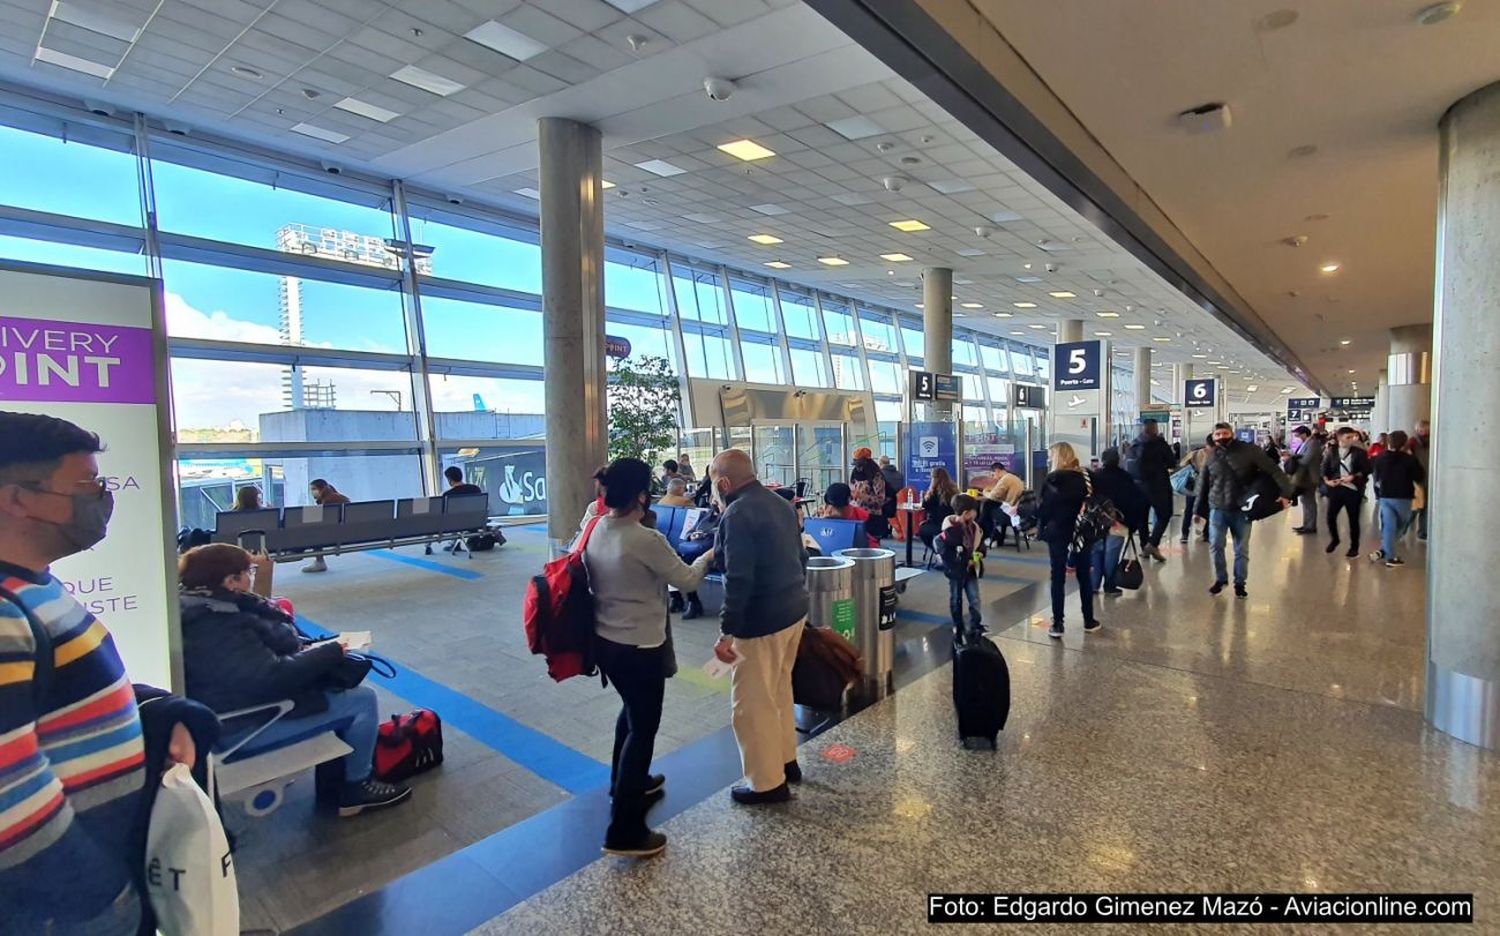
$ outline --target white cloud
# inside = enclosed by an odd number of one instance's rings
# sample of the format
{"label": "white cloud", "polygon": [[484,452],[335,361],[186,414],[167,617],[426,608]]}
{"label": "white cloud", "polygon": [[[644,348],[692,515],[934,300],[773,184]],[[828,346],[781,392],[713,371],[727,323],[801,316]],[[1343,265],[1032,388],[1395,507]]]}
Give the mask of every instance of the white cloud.
{"label": "white cloud", "polygon": [[194,307],[178,294],[169,292],[165,296],[165,304],[168,333],[175,337],[179,337],[268,344],[282,344],[279,329],[271,326],[234,319],[222,310],[206,313]]}

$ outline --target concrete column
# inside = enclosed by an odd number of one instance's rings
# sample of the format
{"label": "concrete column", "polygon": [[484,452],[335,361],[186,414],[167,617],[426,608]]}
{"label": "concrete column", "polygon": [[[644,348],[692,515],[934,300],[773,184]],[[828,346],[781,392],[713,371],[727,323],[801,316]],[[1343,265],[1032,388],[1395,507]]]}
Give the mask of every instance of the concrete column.
{"label": "concrete column", "polygon": [[605,319],[603,284],[604,259],[601,134],[595,127],[562,118],[545,117],[538,120],[539,144],[540,235],[542,274],[548,501],[548,535],[555,546],[570,540],[593,493],[591,475],[607,459],[606,368],[604,349]]}
{"label": "concrete column", "polygon": [[[1429,516],[1426,607],[1428,634],[1426,716],[1433,726],[1471,744],[1500,749],[1500,609],[1500,585],[1485,573],[1500,561],[1500,542],[1483,514],[1500,479],[1500,465],[1494,457],[1496,414],[1500,412],[1500,369],[1493,363],[1500,344],[1500,86],[1497,82],[1455,103],[1441,120],[1440,173],[1436,307],[1431,346],[1436,350],[1427,508]],[[1416,352],[1422,335],[1395,329],[1389,375],[1391,425],[1409,431],[1416,419],[1428,416],[1412,373],[1398,370],[1397,332],[1401,332],[1400,354]]]}
{"label": "concrete column", "polygon": [[[945,375],[952,373],[952,344],[953,340],[952,307],[953,273],[952,268],[930,267],[923,270],[923,294],[924,370]],[[941,421],[952,418],[952,403],[933,403],[931,410],[934,419]]]}
{"label": "concrete column", "polygon": [[[1372,423],[1371,430],[1373,435],[1377,436],[1381,433],[1390,431],[1393,427],[1389,424],[1389,402],[1388,371],[1385,367],[1377,372],[1377,380],[1374,395],[1375,401],[1372,416]],[[1411,430],[1406,430],[1410,434]]]}
{"label": "concrete column", "polygon": [[1185,382],[1193,377],[1193,366],[1189,364],[1173,364],[1173,380],[1174,386],[1171,393],[1171,399],[1180,405],[1185,404]]}
{"label": "concrete column", "polygon": [[1080,319],[1059,320],[1056,339],[1058,343],[1084,341],[1084,322]]}
{"label": "concrete column", "polygon": [[1386,373],[1387,405],[1386,419],[1389,425],[1380,427],[1380,431],[1399,429],[1412,433],[1418,420],[1429,418],[1431,407],[1431,358],[1433,346],[1433,325],[1422,323],[1390,329],[1391,343]]}
{"label": "concrete column", "polygon": [[1138,410],[1150,408],[1152,404],[1151,387],[1152,365],[1152,349],[1148,347],[1136,349],[1134,357],[1134,379]]}

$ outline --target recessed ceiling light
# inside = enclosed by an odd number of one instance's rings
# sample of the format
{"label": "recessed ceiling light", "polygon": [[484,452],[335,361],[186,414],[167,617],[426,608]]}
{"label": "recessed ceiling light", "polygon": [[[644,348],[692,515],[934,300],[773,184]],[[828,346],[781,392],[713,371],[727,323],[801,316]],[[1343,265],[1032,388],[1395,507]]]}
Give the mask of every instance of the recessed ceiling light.
{"label": "recessed ceiling light", "polygon": [[741,139],[716,146],[719,150],[744,161],[752,161],[770,157],[776,155],[773,151],[749,139]]}
{"label": "recessed ceiling light", "polygon": [[1340,263],[1331,261],[1324,263],[1319,267],[1320,271],[1326,274],[1336,273],[1340,268]]}
{"label": "recessed ceiling light", "polygon": [[1259,390],[1259,386],[1255,384],[1250,384],[1245,387],[1247,392],[1255,392]]}
{"label": "recessed ceiling light", "polygon": [[891,262],[904,262],[914,260],[911,256],[899,252],[880,255],[882,259]]}
{"label": "recessed ceiling light", "polygon": [[1013,317],[1011,312],[1000,311],[993,313],[995,317],[1002,318],[1008,318]]}
{"label": "recessed ceiling light", "polygon": [[1449,0],[1449,2],[1436,3],[1419,10],[1415,15],[1415,19],[1418,24],[1425,26],[1435,25],[1445,21],[1458,13],[1462,8],[1461,0]]}
{"label": "recessed ceiling light", "polygon": [[240,65],[235,65],[231,67],[231,72],[237,76],[251,80],[260,80],[264,77],[262,72],[257,69],[248,66]]}
{"label": "recessed ceiling light", "polygon": [[775,216],[784,215],[790,213],[790,209],[784,207],[773,203],[762,204],[749,206],[750,210],[768,216]]}
{"label": "recessed ceiling light", "polygon": [[1032,309],[1037,308],[1037,304],[1033,302],[1013,302],[1013,307],[1020,309]]}
{"label": "recessed ceiling light", "polygon": [[1029,327],[1036,330],[1047,330],[1050,326],[1043,324],[1030,324]]}
{"label": "recessed ceiling light", "polygon": [[1356,369],[1350,369],[1348,370],[1348,374],[1352,374],[1351,375],[1356,373]]}
{"label": "recessed ceiling light", "polygon": [[538,189],[531,187],[524,187],[514,190],[514,193],[530,198],[539,200],[540,194]]}
{"label": "recessed ceiling light", "polygon": [[347,97],[332,105],[336,108],[383,123],[386,123],[402,115],[388,109],[351,97]]}
{"label": "recessed ceiling light", "polygon": [[972,309],[983,309],[983,304],[976,302],[965,302],[961,303],[961,308]]}
{"label": "recessed ceiling light", "polygon": [[294,132],[328,142],[337,144],[342,143],[350,139],[348,135],[314,125],[303,122],[297,124],[290,128]]}
{"label": "recessed ceiling light", "polygon": [[916,232],[930,230],[930,226],[919,220],[911,219],[889,222],[889,225],[903,232]]}
{"label": "recessed ceiling light", "polygon": [[919,310],[924,308],[924,304],[922,303],[916,303],[915,302],[914,307]]}
{"label": "recessed ceiling light", "polygon": [[490,19],[466,33],[465,38],[519,61],[526,61],[548,50],[548,46],[527,35]]}
{"label": "recessed ceiling light", "polygon": [[1096,313],[1099,318],[1119,318],[1120,313],[1113,311],[1100,311]]}
{"label": "recessed ceiling light", "polygon": [[49,14],[52,18],[128,43],[134,42],[140,35],[140,28],[109,15],[92,10],[73,2],[52,2]]}
{"label": "recessed ceiling light", "polygon": [[1198,353],[1191,356],[1196,359],[1206,359],[1207,355],[1205,354]]}
{"label": "recessed ceiling light", "polygon": [[1209,361],[1205,362],[1210,365],[1220,365],[1223,363],[1220,361],[1209,360]]}
{"label": "recessed ceiling light", "polygon": [[671,177],[687,171],[662,159],[653,159],[634,164],[636,167],[662,177]]}
{"label": "recessed ceiling light", "polygon": [[776,269],[787,269],[791,267],[791,264],[778,260],[774,260],[763,263],[765,266]]}
{"label": "recessed ceiling light", "polygon": [[605,190],[611,189],[616,187],[616,184],[604,178],[601,182],[601,188]]}
{"label": "recessed ceiling light", "polygon": [[1113,337],[1113,332],[1109,331],[1097,331],[1093,333],[1097,337]]}
{"label": "recessed ceiling light", "polygon": [[857,140],[879,135],[886,133],[883,127],[868,117],[859,116],[826,122],[825,126],[849,140]]}
{"label": "recessed ceiling light", "polygon": [[837,256],[828,256],[824,257],[818,257],[816,261],[828,266],[841,266],[848,265],[849,261]]}
{"label": "recessed ceiling light", "polygon": [[1127,324],[1123,326],[1128,330],[1142,330],[1146,328],[1146,326],[1141,324]]}
{"label": "recessed ceiling light", "polygon": [[1339,344],[1343,346],[1347,346],[1352,343],[1352,339],[1341,339]]}
{"label": "recessed ceiling light", "polygon": [[1061,299],[1069,299],[1076,298],[1076,294],[1070,291],[1054,291],[1049,293],[1052,298]]}
{"label": "recessed ceiling light", "polygon": [[747,239],[753,242],[764,245],[771,245],[784,243],[783,239],[767,233],[761,233],[748,236]]}
{"label": "recessed ceiling light", "polygon": [[407,65],[390,74],[390,78],[411,86],[445,97],[464,89],[466,86],[461,83],[413,65]]}
{"label": "recessed ceiling light", "polygon": [[983,256],[987,253],[983,250],[975,248],[964,248],[955,251],[957,255],[969,258]]}
{"label": "recessed ceiling light", "polygon": [[1161,336],[1157,336],[1153,337],[1153,342],[1165,343],[1171,340],[1169,337]]}
{"label": "recessed ceiling light", "polygon": [[964,180],[939,180],[928,183],[929,187],[942,194],[956,194],[975,190],[976,185]]}

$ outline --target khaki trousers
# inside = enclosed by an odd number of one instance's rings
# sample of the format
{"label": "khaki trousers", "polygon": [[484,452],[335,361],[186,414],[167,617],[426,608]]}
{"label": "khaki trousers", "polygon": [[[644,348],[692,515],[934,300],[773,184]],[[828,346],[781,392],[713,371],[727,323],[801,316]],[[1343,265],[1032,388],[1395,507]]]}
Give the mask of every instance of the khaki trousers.
{"label": "khaki trousers", "polygon": [[740,659],[731,672],[732,725],[740,752],[743,772],[755,792],[765,792],[785,783],[785,765],[796,759],[796,735],[791,676],[805,619],[781,631],[763,637],[733,640],[733,646]]}

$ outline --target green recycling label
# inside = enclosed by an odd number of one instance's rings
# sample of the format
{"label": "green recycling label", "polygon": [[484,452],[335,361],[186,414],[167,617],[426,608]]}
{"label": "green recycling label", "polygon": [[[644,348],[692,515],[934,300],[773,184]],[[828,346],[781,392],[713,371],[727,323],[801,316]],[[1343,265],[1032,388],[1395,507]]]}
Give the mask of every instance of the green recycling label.
{"label": "green recycling label", "polygon": [[834,600],[832,607],[832,629],[853,643],[855,639],[855,610],[854,599]]}

